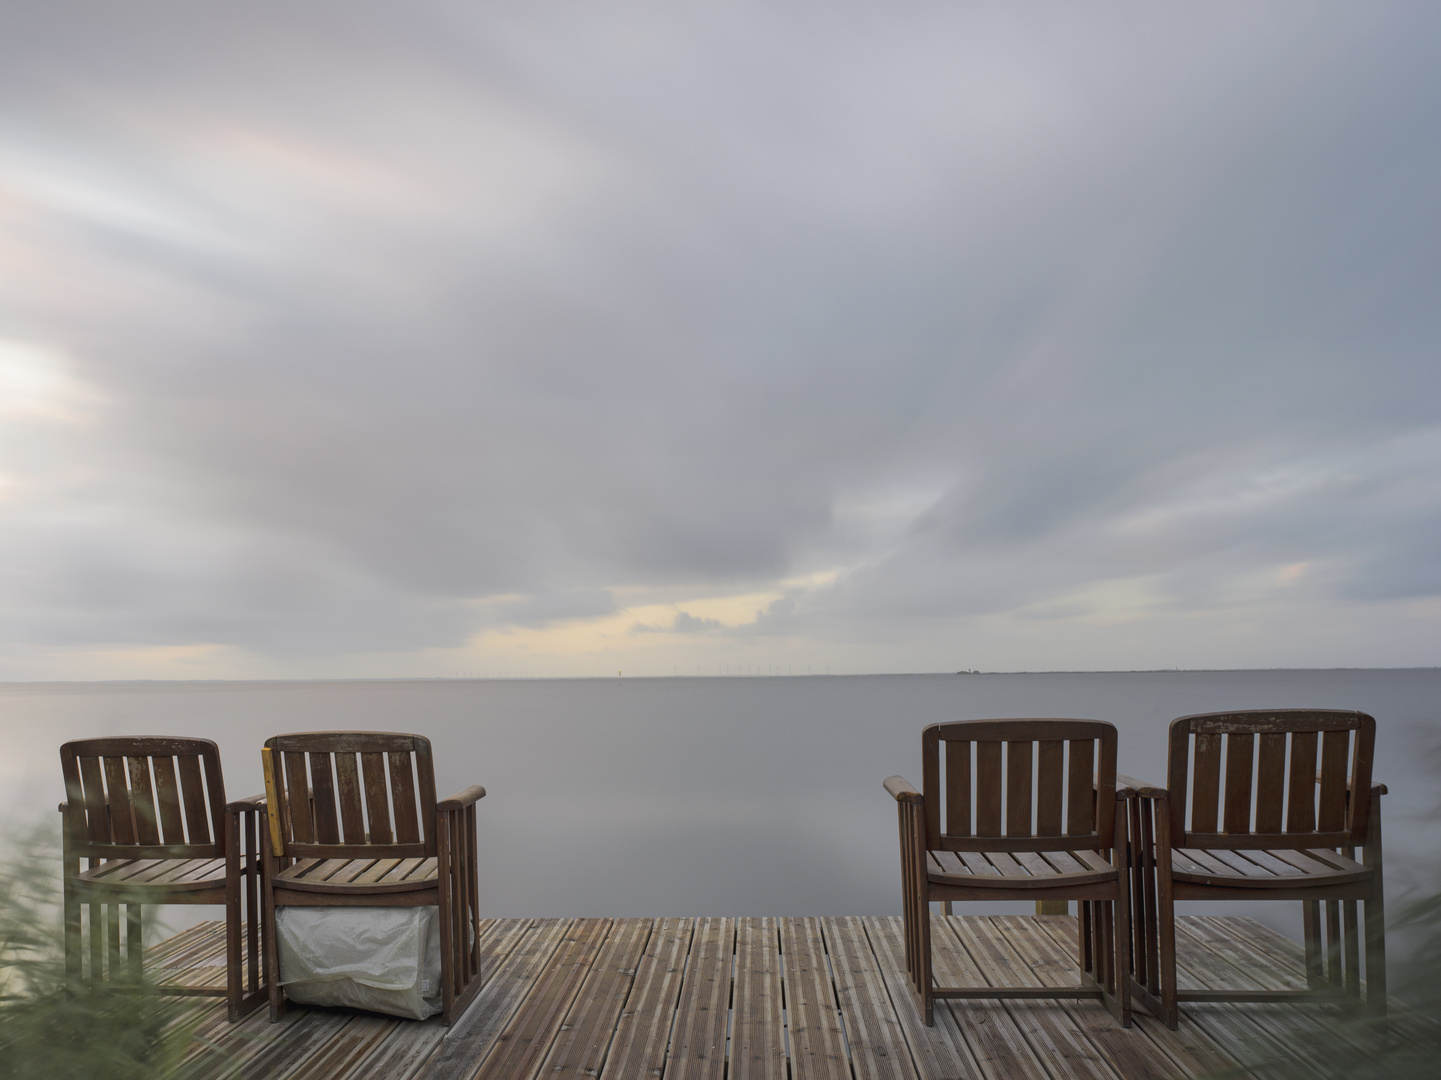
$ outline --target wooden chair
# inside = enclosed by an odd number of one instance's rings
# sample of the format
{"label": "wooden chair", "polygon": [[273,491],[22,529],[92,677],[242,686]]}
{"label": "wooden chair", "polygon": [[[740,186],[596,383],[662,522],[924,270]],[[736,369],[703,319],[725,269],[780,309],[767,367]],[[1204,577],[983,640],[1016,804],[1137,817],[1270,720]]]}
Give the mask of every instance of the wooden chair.
{"label": "wooden chair", "polygon": [[[143,967],[142,908],[148,904],[223,904],[226,909],[227,949],[225,988],[158,986],[163,994],[226,996],[229,1020],[235,1021],[258,1006],[266,994],[259,940],[259,796],[227,803],[217,745],[211,740],[173,737],[120,737],[71,741],[59,750],[68,800],[59,806],[63,821],[63,910],[67,983],[74,987],[85,978],[82,908],[89,907],[89,979],[138,985]],[[126,907],[124,962],[122,966],[120,907]],[[242,936],[247,944],[247,963],[242,965]]]}
{"label": "wooden chair", "polygon": [[[1338,995],[1361,996],[1356,900],[1365,903],[1366,1009],[1384,1023],[1386,995],[1380,799],[1387,789],[1371,779],[1376,722],[1365,713],[1321,710],[1257,710],[1186,716],[1171,723],[1166,789],[1130,780],[1130,826],[1138,841],[1131,866],[1135,931],[1132,953],[1134,995],[1172,1029],[1179,1018],[1178,1002],[1335,1000]],[[1174,903],[1179,900],[1263,900],[1302,900],[1308,990],[1199,991],[1177,989]],[[1326,904],[1324,963],[1321,903]]]}
{"label": "wooden chair", "polygon": [[[967,721],[929,725],[923,732],[923,793],[896,775],[884,783],[899,805],[906,961],[927,1027],[932,1025],[935,998],[1101,998],[1123,1026],[1130,1025],[1129,984],[1124,975],[1129,926],[1127,884],[1117,852],[1126,851],[1125,817],[1116,813],[1116,728],[1105,722],[1057,719]],[[1078,901],[1079,957],[1084,983],[1073,987],[975,988],[933,986],[930,934],[930,902],[983,901],[1017,900]]]}
{"label": "wooden chair", "polygon": [[[267,924],[274,926],[275,910],[282,906],[437,906],[441,926],[442,1018],[446,1026],[463,1013],[481,987],[477,885],[475,804],[486,792],[476,785],[437,803],[430,741],[415,735],[370,732],[285,734],[267,740],[262,749],[270,827],[264,838],[263,895]],[[284,1005],[274,933],[266,938],[269,969],[278,975],[270,984],[270,1017],[277,1021]]]}

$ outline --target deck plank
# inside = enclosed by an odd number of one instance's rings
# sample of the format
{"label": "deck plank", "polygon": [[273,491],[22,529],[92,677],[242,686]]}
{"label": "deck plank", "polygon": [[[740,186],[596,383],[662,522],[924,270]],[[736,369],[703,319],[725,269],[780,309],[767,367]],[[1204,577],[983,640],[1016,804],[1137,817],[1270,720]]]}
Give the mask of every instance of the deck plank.
{"label": "deck plank", "polygon": [[546,1078],[595,1077],[600,1075],[621,1013],[633,986],[637,966],[651,931],[650,920],[617,920],[582,985],[538,1074]]}
{"label": "deck plank", "polygon": [[787,1072],[786,1057],[786,1034],[783,1012],[781,966],[775,917],[737,919],[732,1012],[730,1028],[728,1080],[785,1080]]}
{"label": "deck plank", "polygon": [[[397,1020],[389,1036],[366,1057],[358,1061],[348,1069],[332,1073],[326,1080],[408,1080],[420,1070],[448,1033],[438,1017],[433,1017],[423,1023]],[[462,1037],[471,1022],[480,1018],[487,998],[486,991],[506,958],[533,928],[530,919],[496,919],[483,922],[480,936],[481,970],[485,986],[465,1014],[458,1018],[450,1033]]]}
{"label": "deck plank", "polygon": [[651,928],[649,938],[636,968],[632,991],[618,1019],[614,1039],[600,1080],[626,1080],[661,1076],[664,1069],[668,1045],[695,923],[693,919],[657,919]]}
{"label": "deck plank", "polygon": [[[1214,925],[1204,918],[1178,921],[1178,946],[1189,944],[1187,964],[1194,969],[1206,963],[1203,981],[1208,985],[1230,989],[1296,989],[1304,987],[1304,977],[1300,970],[1276,965],[1247,943],[1234,936],[1216,932]],[[1339,1006],[1274,1004],[1257,1006],[1245,1011],[1246,1019],[1262,1028],[1279,1047],[1285,1047],[1303,1061],[1310,1061],[1319,1073],[1325,1073],[1334,1063],[1333,1056],[1318,1048],[1314,1035],[1317,1021],[1324,1023],[1341,1018],[1344,1014]],[[1367,1046],[1346,1030],[1346,1025],[1332,1023],[1331,1035],[1355,1050],[1366,1052]]]}
{"label": "deck plank", "polygon": [[529,922],[522,938],[498,966],[495,976],[484,986],[460,1023],[453,1027],[417,1074],[425,1080],[449,1080],[469,1073],[484,1059],[529,992],[569,927],[570,920],[546,919]]}
{"label": "deck plank", "polygon": [[683,978],[680,1001],[664,1067],[664,1080],[723,1080],[725,1074],[727,1025],[736,924],[733,918],[702,918],[697,921]]}
{"label": "deck plank", "polygon": [[613,920],[586,918],[574,921],[521,1005],[497,1038],[494,1047],[471,1075],[476,1080],[526,1080],[534,1075],[558,1034],[562,1019],[569,1012],[613,925]]}
{"label": "deck plank", "polygon": [[[988,1080],[1034,1080],[1051,1075],[1021,1028],[999,999],[972,999],[937,1002],[937,1009],[946,1008],[955,1016]],[[946,917],[932,916],[933,967],[936,984],[945,986],[980,987],[991,985],[971,955],[948,929]]]}
{"label": "deck plank", "polygon": [[859,917],[830,917],[821,920],[831,965],[851,1063],[856,1080],[918,1080],[901,1026],[886,990],[884,978],[866,937],[863,922]]}
{"label": "deck plank", "polygon": [[[1052,1076],[1067,1076],[1087,1080],[1117,1080],[1117,1075],[1063,1008],[1058,1008],[1055,1001],[1008,1000],[1003,1005],[1024,1035],[1031,1049]],[[1038,980],[992,923],[986,918],[957,918],[953,916],[935,920],[938,929],[942,925],[962,943],[987,981],[983,984],[997,987],[1035,985]],[[1059,980],[1043,980],[1042,984],[1059,985]]]}
{"label": "deck plank", "polygon": [[[1261,1078],[1293,1071],[1296,1063],[1307,1063],[1320,1076],[1328,1076],[1327,1061],[1316,1057],[1318,1027],[1313,1009],[1284,1004],[1183,1003],[1182,1010],[1239,1064]],[[1188,933],[1187,920],[1177,919],[1177,985],[1183,989],[1254,989],[1258,985]]]}
{"label": "deck plank", "polygon": [[[934,1027],[927,1028],[924,1024],[906,973],[900,917],[881,917],[864,919],[864,925],[907,1042],[913,1062],[922,1080],[982,1080],[984,1074],[964,1036],[955,1015],[941,1003],[936,1003]],[[1024,1075],[1017,1073],[1017,1080],[1029,1080]]]}
{"label": "deck plank", "polygon": [[812,917],[798,917],[779,920],[789,1047],[792,1080],[851,1080],[852,1073],[835,990],[827,961],[826,944],[819,919]]}
{"label": "deck plank", "polygon": [[[351,1011],[292,1006],[276,1025],[260,1010],[234,1026],[226,1023],[223,999],[183,998],[166,1003],[168,1025],[194,1025],[195,1038],[170,1080],[415,1080],[536,1080],[554,1075],[632,1080],[1174,1080],[1226,1073],[1257,1080],[1280,1080],[1280,1070],[1299,1064],[1323,1078],[1344,1068],[1318,1036],[1342,1013],[1334,1007],[1239,1003],[1187,1004],[1175,1033],[1139,1012],[1132,1031],[1122,1030],[1100,1003],[1086,1000],[937,1001],[935,1028],[923,1026],[905,972],[898,918],[798,918],[491,920],[481,926],[486,986],[454,1028]],[[937,916],[932,921],[937,982],[964,986],[1075,985],[1075,920],[1071,916]],[[1303,983],[1300,946],[1249,920],[1207,915],[1178,920],[1178,977],[1183,988],[1281,989]],[[210,921],[157,944],[146,954],[150,971],[192,985],[224,985],[224,924]],[[1393,1031],[1413,1032],[1426,1021],[1393,1001]]]}
{"label": "deck plank", "polygon": [[[1099,1018],[1094,1010],[1086,1009],[1071,1013],[1126,1080],[1153,1075],[1157,1070],[1162,1077],[1200,1077],[1230,1072],[1236,1064],[1184,1015],[1177,1030],[1173,1032],[1139,1008],[1133,1012],[1133,1028],[1146,1039],[1145,1044],[1137,1044],[1134,1038],[1114,1025],[1108,1012]],[[1066,915],[1029,917],[997,916],[1008,938],[1030,964],[1032,947],[1038,952],[1046,947],[1037,935],[1046,935],[1053,949],[1075,951],[1077,931],[1076,917]],[[1138,1063],[1132,1057],[1138,1053],[1147,1056],[1145,1061]]]}

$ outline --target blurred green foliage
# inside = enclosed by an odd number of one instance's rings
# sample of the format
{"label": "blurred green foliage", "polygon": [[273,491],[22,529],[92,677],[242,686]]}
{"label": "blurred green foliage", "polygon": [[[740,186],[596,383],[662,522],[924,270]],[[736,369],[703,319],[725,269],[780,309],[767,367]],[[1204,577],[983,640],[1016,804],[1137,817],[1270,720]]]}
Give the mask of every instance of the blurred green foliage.
{"label": "blurred green foliage", "polygon": [[143,981],[138,991],[88,987],[71,994],[66,993],[61,922],[59,845],[52,831],[39,830],[4,841],[0,851],[0,1080],[56,1080],[63,1077],[123,1080],[158,1077],[177,1065],[190,1039],[190,1028],[169,1022],[176,1012]]}

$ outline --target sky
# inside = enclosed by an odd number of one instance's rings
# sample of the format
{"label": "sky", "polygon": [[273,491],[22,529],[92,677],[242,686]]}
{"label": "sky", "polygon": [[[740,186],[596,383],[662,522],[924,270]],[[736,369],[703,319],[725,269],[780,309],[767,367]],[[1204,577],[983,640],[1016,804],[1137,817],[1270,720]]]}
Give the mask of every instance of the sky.
{"label": "sky", "polygon": [[1412,666],[1441,664],[1441,7],[1426,3],[652,3],[56,3],[0,9],[0,680],[789,674],[907,671]]}

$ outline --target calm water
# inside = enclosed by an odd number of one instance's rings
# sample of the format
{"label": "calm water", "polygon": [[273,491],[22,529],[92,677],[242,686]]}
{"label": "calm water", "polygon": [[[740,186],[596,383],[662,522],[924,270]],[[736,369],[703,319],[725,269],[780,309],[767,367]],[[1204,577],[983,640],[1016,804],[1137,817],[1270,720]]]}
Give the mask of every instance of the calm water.
{"label": "calm water", "polygon": [[[219,742],[231,796],[260,791],[259,746],[271,734],[325,727],[424,733],[434,742],[441,795],[478,781],[489,790],[480,807],[483,912],[492,916],[898,913],[900,892],[894,805],[880,783],[893,772],[920,783],[920,730],[933,721],[1004,716],[1067,716],[1108,719],[1121,728],[1120,770],[1160,783],[1164,778],[1166,724],[1177,715],[1230,708],[1310,706],[1363,709],[1379,720],[1377,777],[1391,786],[1385,805],[1388,895],[1399,896],[1408,881],[1431,879],[1441,841],[1426,822],[1439,797],[1431,746],[1441,734],[1441,671],[1398,670],[953,675],[576,680],[0,685],[0,720],[9,754],[0,764],[0,812],[13,824],[51,814],[62,795],[57,749],[65,739],[106,734],[194,734]],[[1245,909],[1290,934],[1298,931],[1291,904]]]}

